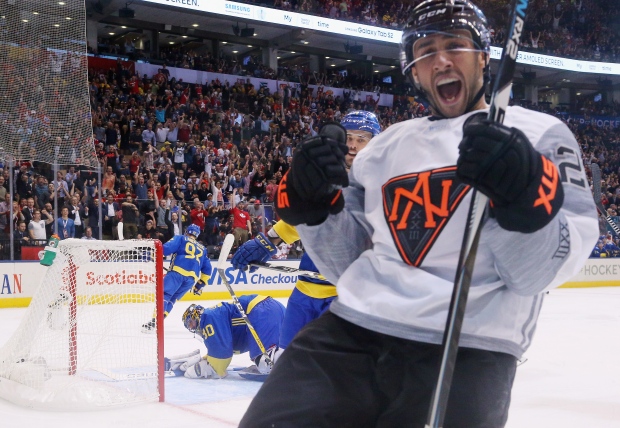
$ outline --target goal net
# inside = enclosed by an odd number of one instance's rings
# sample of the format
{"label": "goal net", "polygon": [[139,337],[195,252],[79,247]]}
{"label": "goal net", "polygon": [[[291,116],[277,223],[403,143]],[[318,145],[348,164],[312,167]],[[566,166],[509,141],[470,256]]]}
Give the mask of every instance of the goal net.
{"label": "goal net", "polygon": [[0,2],[0,85],[3,89],[0,99],[0,159],[9,157],[62,165],[71,164],[96,168],[98,164],[92,137],[92,129],[88,83],[85,0],[44,1],[26,0],[8,0]]}
{"label": "goal net", "polygon": [[[156,240],[103,241],[68,239],[59,243],[55,260],[43,278],[19,327],[0,352],[0,397],[28,407],[53,410],[82,410],[139,403],[164,399],[162,278],[163,274],[161,242]],[[151,332],[145,333],[142,326],[155,318],[155,327]]]}

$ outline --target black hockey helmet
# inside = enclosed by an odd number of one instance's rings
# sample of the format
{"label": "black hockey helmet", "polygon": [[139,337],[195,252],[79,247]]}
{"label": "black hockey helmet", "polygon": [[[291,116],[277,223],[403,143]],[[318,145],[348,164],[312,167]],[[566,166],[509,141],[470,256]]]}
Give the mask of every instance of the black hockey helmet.
{"label": "black hockey helmet", "polygon": [[418,40],[432,34],[447,32],[451,30],[464,29],[470,32],[474,45],[481,51],[489,53],[490,49],[490,35],[486,18],[480,9],[468,0],[428,0],[415,7],[403,31],[400,49],[400,60],[402,72],[417,89],[419,89],[413,79],[410,69],[414,64],[414,43]]}

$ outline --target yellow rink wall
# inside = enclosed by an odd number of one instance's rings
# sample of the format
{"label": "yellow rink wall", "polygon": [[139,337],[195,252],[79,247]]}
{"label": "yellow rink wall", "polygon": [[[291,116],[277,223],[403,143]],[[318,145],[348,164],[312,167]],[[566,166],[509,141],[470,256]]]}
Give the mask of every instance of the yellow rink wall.
{"label": "yellow rink wall", "polygon": [[[11,262],[0,263],[0,308],[25,307],[29,305],[31,299],[48,268],[35,261]],[[250,294],[263,294],[275,297],[288,297],[292,290],[297,279],[296,275],[282,273],[267,269],[258,269],[255,273],[242,272],[233,269],[229,264],[226,270],[226,275],[237,295]],[[577,275],[561,287],[565,288],[577,288],[611,286],[620,286],[620,258],[590,259]],[[201,296],[195,296],[190,292],[181,300],[229,300],[230,296],[215,269],[214,274],[205,287]],[[273,263],[298,268],[299,260],[286,260]],[[105,283],[92,285],[101,286],[105,289]],[[164,266],[168,267],[165,261]]]}

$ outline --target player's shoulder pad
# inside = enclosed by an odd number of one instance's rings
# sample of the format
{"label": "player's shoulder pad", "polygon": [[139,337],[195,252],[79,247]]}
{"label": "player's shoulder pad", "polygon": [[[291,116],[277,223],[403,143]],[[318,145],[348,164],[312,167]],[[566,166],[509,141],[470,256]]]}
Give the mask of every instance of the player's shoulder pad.
{"label": "player's shoulder pad", "polygon": [[517,106],[513,106],[508,108],[505,118],[504,125],[510,127],[516,128],[523,132],[536,148],[539,140],[549,129],[554,128],[554,133],[560,132],[564,133],[560,128],[565,128],[566,132],[572,134],[566,125],[558,118],[548,114],[527,109]]}

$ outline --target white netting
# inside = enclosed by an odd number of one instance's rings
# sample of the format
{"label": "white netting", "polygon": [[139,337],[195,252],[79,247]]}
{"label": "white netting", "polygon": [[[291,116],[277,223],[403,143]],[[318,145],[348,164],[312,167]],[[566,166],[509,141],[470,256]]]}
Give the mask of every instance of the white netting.
{"label": "white netting", "polygon": [[131,404],[159,399],[158,368],[158,335],[156,331],[144,334],[142,326],[154,317],[157,280],[156,259],[161,256],[151,240],[99,241],[69,239],[60,242],[56,258],[44,277],[18,329],[0,352],[0,397],[31,407],[58,410],[86,410],[92,408]]}
{"label": "white netting", "polygon": [[92,132],[87,75],[86,20],[84,0],[42,0],[32,1],[24,0],[12,1],[0,1],[0,85],[3,89],[0,99],[0,157],[11,155],[16,158],[34,160],[48,163],[77,164],[92,167],[97,166],[95,151],[92,141]]}

